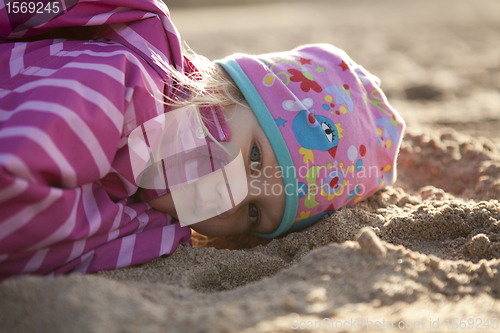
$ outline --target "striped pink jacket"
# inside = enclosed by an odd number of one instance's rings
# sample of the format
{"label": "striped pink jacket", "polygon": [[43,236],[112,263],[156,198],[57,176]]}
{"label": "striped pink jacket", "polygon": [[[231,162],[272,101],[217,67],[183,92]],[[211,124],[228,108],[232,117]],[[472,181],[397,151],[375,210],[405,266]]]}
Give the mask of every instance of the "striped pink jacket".
{"label": "striped pink jacket", "polygon": [[[89,273],[143,263],[174,251],[179,244],[189,244],[191,234],[189,227],[182,227],[168,215],[154,210],[146,203],[133,201],[130,197],[138,190],[133,178],[127,146],[127,136],[136,127],[165,111],[162,94],[171,96],[174,90],[168,74],[155,62],[157,58],[184,73],[194,70],[181,53],[178,33],[169,18],[168,8],[159,0],[63,1],[59,13],[43,17],[28,13],[16,15],[11,6],[0,0],[0,279],[26,274],[49,275],[78,272]],[[71,40],[76,36],[83,40]]]}

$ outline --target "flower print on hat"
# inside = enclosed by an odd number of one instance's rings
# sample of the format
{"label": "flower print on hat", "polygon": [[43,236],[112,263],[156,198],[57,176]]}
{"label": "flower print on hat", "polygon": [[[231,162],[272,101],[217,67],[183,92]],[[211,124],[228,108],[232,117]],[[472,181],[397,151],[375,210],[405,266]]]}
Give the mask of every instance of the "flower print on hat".
{"label": "flower print on hat", "polygon": [[287,193],[285,215],[278,229],[273,234],[256,234],[263,237],[276,237],[286,232],[300,229],[310,225],[326,214],[365,199],[381,188],[396,180],[396,160],[405,126],[404,121],[388,103],[380,87],[379,79],[351,60],[344,51],[327,44],[304,45],[288,52],[273,53],[256,56],[241,54],[236,54],[218,61],[231,76],[242,92],[267,135],[282,170],[285,186]]}

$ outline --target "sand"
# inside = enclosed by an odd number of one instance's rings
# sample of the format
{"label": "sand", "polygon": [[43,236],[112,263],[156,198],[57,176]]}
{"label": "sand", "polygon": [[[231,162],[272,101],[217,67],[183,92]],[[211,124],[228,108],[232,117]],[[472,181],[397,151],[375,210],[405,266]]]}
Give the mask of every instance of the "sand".
{"label": "sand", "polygon": [[406,2],[381,0],[377,1],[284,2],[265,5],[171,10],[179,29],[192,48],[212,59],[237,51],[256,53],[288,49],[307,42],[329,42],[345,49],[353,59],[380,77],[391,103],[407,121],[408,127],[400,152],[397,183],[352,207],[342,209],[307,230],[268,242],[248,237],[212,240],[203,248],[180,247],[173,255],[159,258],[145,265],[85,276],[77,275],[52,278],[30,277],[0,283],[0,332],[293,332],[298,328],[329,332],[351,332],[369,329],[383,331],[398,326],[414,332],[468,331],[498,332],[500,319],[500,54],[500,2],[493,0],[464,1]]}

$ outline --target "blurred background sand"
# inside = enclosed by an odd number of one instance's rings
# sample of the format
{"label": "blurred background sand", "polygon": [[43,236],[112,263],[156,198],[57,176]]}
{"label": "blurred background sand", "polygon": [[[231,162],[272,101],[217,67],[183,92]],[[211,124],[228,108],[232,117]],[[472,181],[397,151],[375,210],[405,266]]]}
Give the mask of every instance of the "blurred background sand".
{"label": "blurred background sand", "polygon": [[[486,136],[500,146],[500,2],[495,0],[457,1],[442,0],[438,1],[361,0],[355,1],[337,0],[323,1],[318,0],[300,1],[221,1],[217,3],[242,3],[237,6],[207,6],[208,0],[184,1],[172,1],[171,15],[182,37],[194,51],[213,60],[236,52],[251,53],[262,53],[288,50],[302,44],[313,43],[330,43],[346,51],[352,59],[382,79],[382,87],[392,105],[397,109],[409,125],[436,126],[450,126],[464,133]],[[184,7],[196,4],[202,7]]]}

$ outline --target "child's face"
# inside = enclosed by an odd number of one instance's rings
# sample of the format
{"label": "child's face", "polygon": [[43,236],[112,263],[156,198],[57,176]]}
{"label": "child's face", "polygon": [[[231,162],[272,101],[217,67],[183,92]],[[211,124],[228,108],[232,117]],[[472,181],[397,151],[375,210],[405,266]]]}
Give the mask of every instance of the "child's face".
{"label": "child's face", "polygon": [[[240,147],[245,165],[248,183],[248,194],[246,198],[233,208],[207,220],[190,225],[190,227],[199,233],[209,236],[221,237],[249,232],[271,233],[277,229],[281,222],[284,212],[286,199],[284,185],[279,166],[269,141],[253,112],[246,106],[236,105],[225,109],[226,120],[231,132],[231,142],[236,144]],[[177,213],[171,195],[167,195],[154,199],[149,202],[153,208],[163,211],[177,218]]]}

